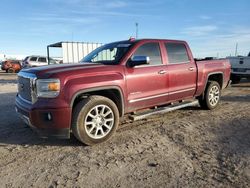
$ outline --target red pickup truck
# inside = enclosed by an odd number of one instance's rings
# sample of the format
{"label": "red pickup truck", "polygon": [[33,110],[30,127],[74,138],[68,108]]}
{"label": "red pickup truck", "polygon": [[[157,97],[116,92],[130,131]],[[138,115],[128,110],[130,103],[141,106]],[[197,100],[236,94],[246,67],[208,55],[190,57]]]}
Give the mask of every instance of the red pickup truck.
{"label": "red pickup truck", "polygon": [[[62,138],[69,138],[71,131],[82,142],[88,145],[92,145],[105,141],[111,137],[118,127],[120,117],[126,114],[131,114],[143,109],[143,114],[136,116],[131,116],[134,120],[146,117],[145,109],[151,109],[150,114],[156,113],[152,109],[156,109],[156,112],[162,112],[168,111],[182,107],[195,105],[199,102],[200,106],[207,109],[212,109],[217,106],[221,95],[221,90],[225,88],[229,84],[230,72],[230,63],[226,60],[195,60],[186,41],[169,40],[147,39],[135,40],[134,39],[106,44],[98,48],[85,57],[79,64],[71,64],[53,65],[22,70],[18,75],[18,93],[16,97],[16,110],[23,120],[34,129],[37,130],[41,137],[47,137],[52,136]],[[186,100],[192,99],[191,103]]]}

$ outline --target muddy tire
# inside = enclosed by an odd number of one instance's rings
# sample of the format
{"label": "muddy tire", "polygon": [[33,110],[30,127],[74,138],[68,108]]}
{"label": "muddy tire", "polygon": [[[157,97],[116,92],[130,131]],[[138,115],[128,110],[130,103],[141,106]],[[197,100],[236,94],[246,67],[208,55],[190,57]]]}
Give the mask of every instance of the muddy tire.
{"label": "muddy tire", "polygon": [[77,104],[73,110],[72,129],[73,133],[78,140],[87,145],[94,145],[108,140],[115,132],[118,126],[119,122],[119,112],[115,103],[111,100],[105,97],[99,96],[91,96],[85,99],[84,99]]}
{"label": "muddy tire", "polygon": [[200,97],[199,100],[200,105],[202,108],[210,110],[216,108],[218,105],[220,100],[221,94],[221,89],[219,83],[215,81],[209,81],[206,88],[204,93],[203,96]]}

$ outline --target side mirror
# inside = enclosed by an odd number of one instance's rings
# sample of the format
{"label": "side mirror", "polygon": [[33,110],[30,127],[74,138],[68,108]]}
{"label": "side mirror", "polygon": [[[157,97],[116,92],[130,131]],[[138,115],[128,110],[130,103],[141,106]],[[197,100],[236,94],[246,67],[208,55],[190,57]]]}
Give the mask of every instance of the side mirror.
{"label": "side mirror", "polygon": [[150,60],[151,59],[147,56],[133,56],[129,61],[128,63],[129,67],[133,67],[141,65],[149,64]]}

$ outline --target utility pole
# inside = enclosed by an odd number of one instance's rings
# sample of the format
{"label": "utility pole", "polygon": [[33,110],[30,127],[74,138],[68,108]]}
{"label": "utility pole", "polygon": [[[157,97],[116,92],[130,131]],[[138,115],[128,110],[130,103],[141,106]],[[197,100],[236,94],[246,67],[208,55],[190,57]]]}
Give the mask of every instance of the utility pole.
{"label": "utility pole", "polygon": [[136,28],[136,38],[138,38],[138,25],[140,25],[136,22],[135,24]]}
{"label": "utility pole", "polygon": [[238,43],[236,43],[235,54],[236,57],[238,53],[238,51],[237,53],[238,49]]}

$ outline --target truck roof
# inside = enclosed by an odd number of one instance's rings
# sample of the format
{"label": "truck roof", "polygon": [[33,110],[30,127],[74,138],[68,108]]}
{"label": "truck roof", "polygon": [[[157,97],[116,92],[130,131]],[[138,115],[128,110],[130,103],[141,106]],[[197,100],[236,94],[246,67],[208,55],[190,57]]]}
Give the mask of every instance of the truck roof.
{"label": "truck roof", "polygon": [[144,38],[142,39],[137,39],[135,40],[142,41],[146,41],[144,40],[149,41],[155,40],[162,41],[166,41],[179,42],[186,42],[184,40],[180,40],[168,39],[164,39],[150,38]]}
{"label": "truck roof", "polygon": [[113,42],[111,43],[124,43],[129,42],[131,43],[143,41],[156,41],[171,42],[186,43],[186,41],[182,40],[166,39],[149,38],[145,38],[139,39],[130,38],[129,40],[125,40]]}

